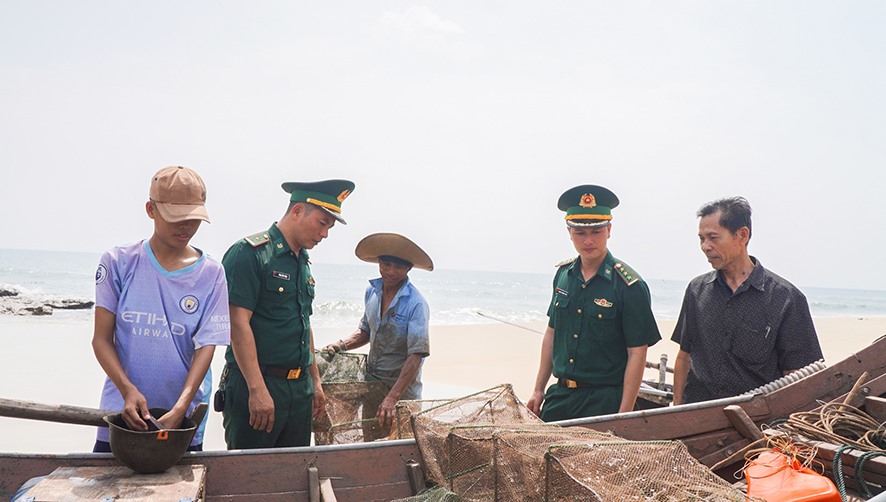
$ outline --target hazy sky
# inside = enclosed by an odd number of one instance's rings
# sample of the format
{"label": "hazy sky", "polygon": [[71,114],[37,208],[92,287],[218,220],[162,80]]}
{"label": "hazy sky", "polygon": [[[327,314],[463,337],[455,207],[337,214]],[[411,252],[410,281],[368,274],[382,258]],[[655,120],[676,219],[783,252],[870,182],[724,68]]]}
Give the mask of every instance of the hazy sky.
{"label": "hazy sky", "polygon": [[144,209],[151,174],[169,164],[197,169],[208,185],[208,208],[214,223],[203,226],[192,242],[218,258],[238,238],[267,228],[288,205],[279,183],[348,177],[357,187],[343,207],[348,226],[338,225],[312,253],[314,263],[354,263],[353,247],[366,234],[381,231],[401,232],[423,246],[439,268],[551,272],[555,263],[574,254],[555,201],[566,188],[583,183],[605,184],[623,201],[615,211],[610,249],[648,278],[687,280],[710,269],[697,245],[695,210],[706,201],[729,195],[746,195],[755,211],[751,251],[766,266],[799,285],[886,289],[886,236],[882,203],[886,184],[886,3],[873,1],[525,2],[506,1],[355,2],[155,2],[3,0],[0,4],[0,248],[98,251],[149,236],[152,228]]}

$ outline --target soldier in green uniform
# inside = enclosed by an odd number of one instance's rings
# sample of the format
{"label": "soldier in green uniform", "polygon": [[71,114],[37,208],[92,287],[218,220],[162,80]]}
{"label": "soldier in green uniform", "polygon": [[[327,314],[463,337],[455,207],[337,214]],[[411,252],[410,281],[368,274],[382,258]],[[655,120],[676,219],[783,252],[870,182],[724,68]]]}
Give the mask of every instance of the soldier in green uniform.
{"label": "soldier in green uniform", "polygon": [[[646,283],[626,264],[616,259],[607,249],[607,242],[611,234],[611,209],[618,205],[618,199],[608,188],[592,185],[581,185],[566,191],[559,199],[558,208],[566,212],[567,231],[579,256],[560,263],[554,279],[552,300],[548,310],[549,324],[544,334],[539,368],[533,393],[527,406],[546,422],[614,413],[632,411],[638,395],[646,360],[647,347],[661,339],[651,308],[651,296]],[[552,374],[558,380],[545,390]]]}
{"label": "soldier in green uniform", "polygon": [[290,204],[284,216],[266,231],[242,239],[231,246],[222,259],[228,281],[231,316],[231,344],[226,353],[226,366],[223,378],[223,422],[228,449],[305,446],[310,444],[312,415],[319,416],[324,412],[325,400],[316,363],[313,358],[314,344],[310,321],[315,285],[310,269],[308,251],[325,238],[336,221],[346,224],[341,215],[341,204],[354,189],[354,183],[344,180],[329,180],[313,183],[283,183],[282,188],[290,194]]}

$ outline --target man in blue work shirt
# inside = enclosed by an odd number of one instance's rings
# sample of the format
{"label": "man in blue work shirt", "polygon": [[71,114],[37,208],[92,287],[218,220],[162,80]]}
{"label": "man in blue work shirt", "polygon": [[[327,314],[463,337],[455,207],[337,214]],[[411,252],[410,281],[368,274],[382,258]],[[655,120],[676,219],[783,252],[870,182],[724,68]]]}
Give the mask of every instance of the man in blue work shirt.
{"label": "man in blue work shirt", "polygon": [[377,409],[376,417],[382,427],[387,428],[396,416],[396,404],[400,399],[410,400],[421,399],[421,368],[424,358],[429,356],[429,309],[427,301],[409,280],[408,272],[414,267],[430,271],[434,269],[431,258],[417,245],[402,235],[390,233],[377,233],[366,237],[358,243],[355,252],[358,258],[367,262],[378,263],[381,277],[371,280],[365,294],[365,311],[358,329],[349,337],[323,348],[329,354],[353,349],[369,344],[370,348],[367,363],[367,380],[382,381],[390,390]]}

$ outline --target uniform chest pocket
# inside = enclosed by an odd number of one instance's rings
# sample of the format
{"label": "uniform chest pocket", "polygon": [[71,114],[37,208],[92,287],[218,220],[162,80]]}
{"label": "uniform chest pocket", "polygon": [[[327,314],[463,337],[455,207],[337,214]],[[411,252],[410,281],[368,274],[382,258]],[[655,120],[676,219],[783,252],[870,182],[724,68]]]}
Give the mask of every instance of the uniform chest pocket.
{"label": "uniform chest pocket", "polygon": [[306,284],[304,293],[300,297],[300,304],[302,309],[302,313],[308,316],[312,315],[313,312],[312,305],[315,295],[315,286],[312,278],[309,278],[309,282]]}
{"label": "uniform chest pocket", "polygon": [[587,324],[591,336],[599,340],[608,342],[619,337],[621,332],[617,320],[617,309],[611,302],[603,301],[603,307],[600,302],[596,301],[587,307],[586,317],[588,317]]}
{"label": "uniform chest pocket", "polygon": [[271,304],[278,305],[296,301],[297,297],[297,290],[295,282],[280,279],[275,277],[271,277],[266,281],[263,295],[265,300]]}
{"label": "uniform chest pocket", "polygon": [[616,308],[609,302],[610,308],[595,306],[591,308],[589,313],[592,319],[600,321],[611,321],[617,319],[617,312]]}

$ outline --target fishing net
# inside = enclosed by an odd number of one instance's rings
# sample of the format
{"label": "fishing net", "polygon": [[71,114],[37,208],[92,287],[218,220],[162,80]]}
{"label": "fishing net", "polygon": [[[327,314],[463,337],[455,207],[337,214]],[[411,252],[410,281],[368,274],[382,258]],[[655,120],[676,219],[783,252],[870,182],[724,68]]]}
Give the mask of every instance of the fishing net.
{"label": "fishing net", "polygon": [[442,487],[438,486],[437,487],[431,488],[411,497],[396,499],[390,502],[459,502],[464,500],[456,494]]}
{"label": "fishing net", "polygon": [[314,351],[326,399],[326,415],[313,423],[314,439],[316,445],[343,444],[366,442],[387,438],[391,432],[380,427],[375,417],[378,408],[389,390],[384,383],[376,381],[366,381],[366,354],[338,353],[329,359],[319,351]]}
{"label": "fishing net", "polygon": [[493,433],[493,452],[495,499],[514,501],[537,501],[544,500],[546,465],[545,453],[551,444],[589,443],[621,440],[614,435],[581,427],[562,427],[548,425],[517,429],[499,429]]}
{"label": "fishing net", "polygon": [[366,380],[366,354],[359,353],[341,352],[335,354],[331,356],[324,352],[319,350],[315,350],[314,355],[318,368],[322,383],[343,382],[357,382]]}
{"label": "fishing net", "polygon": [[396,407],[396,419],[388,439],[404,439],[413,438],[414,436],[411,424],[411,417],[412,415],[449,402],[451,399],[437,399],[433,400],[402,400],[397,402]]}
{"label": "fishing net", "polygon": [[543,500],[544,489],[545,461],[544,454],[550,444],[575,441],[583,443],[619,439],[609,434],[578,427],[566,428],[551,424],[534,423],[507,425],[467,425],[451,427],[446,439],[446,465],[441,467],[447,482],[447,487],[467,500]]}
{"label": "fishing net", "polygon": [[460,425],[494,425],[503,426],[542,422],[517,399],[510,384],[505,384],[432,407],[411,416],[412,428],[421,454],[428,478],[442,486],[448,486],[451,474],[447,440],[451,428]]}
{"label": "fishing net", "polygon": [[714,474],[690,455],[684,445],[677,441],[650,441],[646,442],[615,441],[584,444],[557,444],[549,446],[546,454],[545,501],[562,501],[585,500],[602,502],[615,500],[626,501],[726,501],[743,502],[750,499],[745,494]]}

